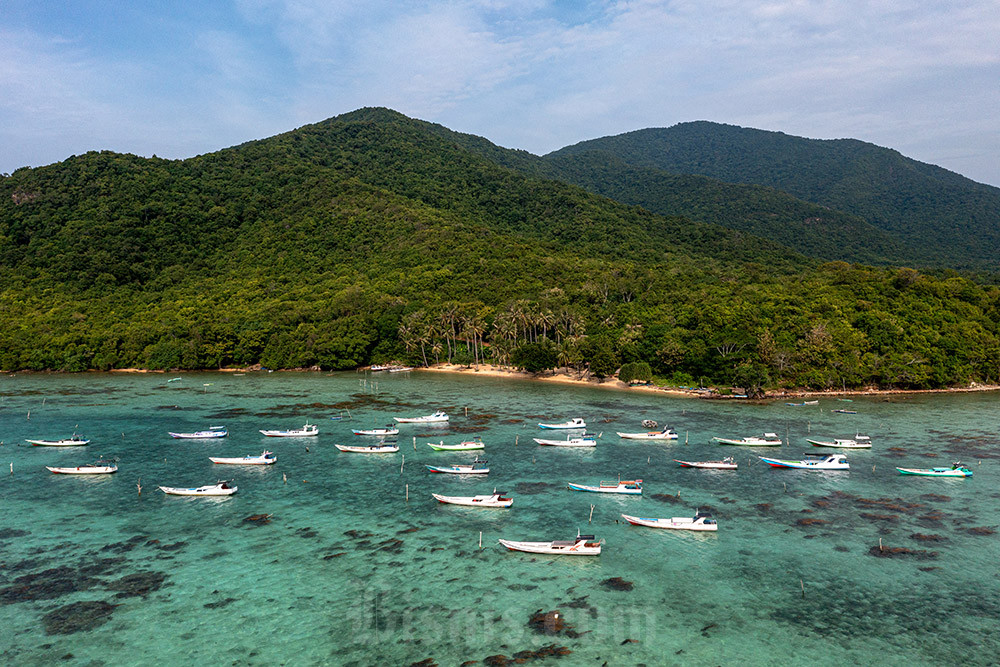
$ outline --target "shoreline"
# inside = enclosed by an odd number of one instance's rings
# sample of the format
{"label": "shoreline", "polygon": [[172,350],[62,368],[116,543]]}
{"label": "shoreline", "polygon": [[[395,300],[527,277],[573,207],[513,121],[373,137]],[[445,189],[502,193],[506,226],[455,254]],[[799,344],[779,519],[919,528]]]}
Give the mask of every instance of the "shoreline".
{"label": "shoreline", "polygon": [[[698,398],[708,400],[743,400],[751,402],[807,398],[842,397],[868,397],[906,395],[994,392],[1000,392],[1000,385],[973,383],[969,386],[931,389],[879,389],[871,387],[862,389],[818,390],[792,389],[768,392],[762,398],[748,399],[742,396],[721,394],[711,387],[701,390],[651,385],[628,385],[615,378],[598,379],[593,377],[584,377],[581,372],[572,372],[564,368],[539,374],[482,363],[479,367],[441,363],[426,367],[414,367],[411,372],[449,373],[515,379],[625,391],[638,392],[686,398]],[[243,373],[263,371],[259,364],[245,367],[235,367],[189,370],[165,370],[134,368],[119,368],[102,371],[91,370],[84,373],[103,372],[114,374],[179,374],[199,372]],[[282,369],[276,372],[327,372],[314,368]],[[22,371],[0,371],[5,374],[31,373],[57,373],[61,371]],[[368,371],[365,366],[355,372]]]}

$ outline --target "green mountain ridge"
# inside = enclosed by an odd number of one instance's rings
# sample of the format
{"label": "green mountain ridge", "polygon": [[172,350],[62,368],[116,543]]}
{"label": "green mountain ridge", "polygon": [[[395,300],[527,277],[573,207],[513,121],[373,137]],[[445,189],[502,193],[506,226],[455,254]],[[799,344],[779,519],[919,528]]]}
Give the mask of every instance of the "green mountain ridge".
{"label": "green mountain ridge", "polygon": [[595,151],[611,156],[632,167],[676,174],[700,175],[735,184],[759,185],[774,188],[809,202],[854,215],[890,234],[900,245],[905,254],[888,258],[897,263],[910,257],[925,266],[998,270],[1000,245],[1000,188],[981,184],[944,169],[904,157],[900,152],[853,139],[819,140],[698,120],[665,128],[653,128],[581,142],[548,154],[546,159],[582,159]]}
{"label": "green mountain ridge", "polygon": [[363,109],[296,130],[185,160],[148,159],[106,152],[84,154],[47,167],[20,170],[0,180],[0,369],[206,368],[260,363],[267,367],[343,369],[394,359],[416,364],[441,359],[473,363],[560,363],[605,376],[626,362],[642,362],[677,383],[707,381],[827,387],[882,385],[922,387],[995,380],[1000,376],[1000,291],[951,274],[936,278],[910,270],[821,263],[754,234],[628,206],[561,181],[548,161],[383,109]]}

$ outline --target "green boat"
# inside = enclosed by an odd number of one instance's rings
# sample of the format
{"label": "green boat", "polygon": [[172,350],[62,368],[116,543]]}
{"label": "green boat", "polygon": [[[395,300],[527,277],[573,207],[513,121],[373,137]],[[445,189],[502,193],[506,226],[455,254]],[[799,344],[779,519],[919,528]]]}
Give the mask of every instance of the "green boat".
{"label": "green boat", "polygon": [[946,468],[942,467],[926,469],[920,469],[896,468],[901,475],[929,476],[936,477],[968,477],[973,475],[972,471],[964,467],[957,461],[951,468]]}

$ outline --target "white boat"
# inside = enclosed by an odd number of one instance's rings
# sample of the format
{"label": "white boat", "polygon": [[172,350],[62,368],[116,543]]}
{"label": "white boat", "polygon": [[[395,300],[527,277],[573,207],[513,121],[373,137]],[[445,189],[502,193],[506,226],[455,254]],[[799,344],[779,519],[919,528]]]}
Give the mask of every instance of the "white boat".
{"label": "white boat", "polygon": [[437,443],[427,442],[426,444],[433,449],[439,451],[464,451],[481,450],[485,448],[485,446],[481,439],[477,437],[472,440],[464,441],[458,444],[452,445],[446,445],[442,442]]}
{"label": "white boat", "polygon": [[542,542],[529,542],[498,539],[499,543],[510,550],[540,554],[568,555],[577,556],[595,556],[600,555],[603,541],[595,541],[595,535],[579,535],[573,540]]}
{"label": "white boat", "polygon": [[639,517],[623,514],[621,515],[629,524],[655,528],[698,531],[717,531],[718,524],[711,514],[698,511],[694,517],[650,518]]}
{"label": "white boat", "polygon": [[578,491],[634,495],[642,495],[642,479],[624,481],[619,479],[618,481],[609,482],[601,481],[598,486],[587,485],[569,482],[567,488]]}
{"label": "white boat", "polygon": [[351,453],[394,453],[399,451],[399,446],[395,444],[382,443],[380,444],[365,446],[355,446],[335,444],[336,448],[341,451]]}
{"label": "white boat", "polygon": [[301,429],[285,430],[260,430],[260,433],[268,437],[297,437],[318,436],[318,427],[315,425],[305,424]]}
{"label": "white boat", "polygon": [[388,369],[388,372],[393,373],[405,372],[409,372],[414,369],[411,367],[400,366],[402,367],[392,367]]}
{"label": "white boat", "polygon": [[108,474],[116,472],[118,468],[115,463],[108,461],[98,461],[93,464],[74,467],[55,467],[45,466],[50,472],[58,474]]}
{"label": "white boat", "polygon": [[448,414],[442,411],[437,411],[430,415],[420,417],[406,418],[394,417],[395,421],[399,423],[435,423],[448,422],[449,418]]}
{"label": "white boat", "polygon": [[737,469],[738,466],[733,457],[726,457],[718,461],[685,461],[673,459],[680,467],[689,468],[720,469]]}
{"label": "white boat", "polygon": [[256,456],[252,455],[247,455],[243,457],[209,457],[210,461],[217,464],[244,465],[268,465],[276,463],[276,456],[272,453],[268,451],[263,451],[261,455]]}
{"label": "white boat", "polygon": [[738,439],[723,438],[717,437],[712,439],[723,445],[750,446],[781,446],[782,440],[774,433],[770,432],[766,432],[761,436],[751,436]]}
{"label": "white boat", "polygon": [[228,496],[237,493],[237,487],[230,486],[228,482],[220,482],[216,484],[194,488],[167,487],[159,486],[160,490],[169,495],[198,496]]}
{"label": "white boat", "polygon": [[513,502],[512,498],[504,497],[502,492],[495,491],[489,495],[480,495],[469,497],[462,497],[448,496],[432,493],[432,496],[441,503],[473,507],[496,508],[510,508]]}
{"label": "white boat", "polygon": [[219,426],[212,426],[209,430],[187,433],[168,432],[171,437],[178,439],[210,439],[223,438],[228,436],[228,431],[225,427]]}
{"label": "white boat", "polygon": [[543,429],[586,429],[586,422],[580,418],[574,418],[566,422],[560,423],[539,423],[538,426]]}
{"label": "white boat", "polygon": [[658,431],[653,431],[638,433],[629,433],[617,432],[618,436],[624,439],[645,440],[663,440],[678,439],[678,434],[668,427]]}
{"label": "white boat", "polygon": [[56,447],[79,446],[83,446],[88,444],[90,440],[78,435],[73,435],[72,437],[53,441],[49,440],[35,439],[27,439],[27,442],[35,446],[49,446]]}
{"label": "white boat", "polygon": [[816,440],[812,439],[806,439],[809,443],[816,447],[842,448],[853,449],[869,449],[872,447],[870,438],[859,434],[853,439],[843,439],[837,438],[831,441]]}
{"label": "white boat", "polygon": [[450,466],[438,466],[424,465],[431,472],[436,473],[459,474],[488,474],[490,469],[484,465],[489,462],[477,457],[471,464],[458,464]]}
{"label": "white boat", "polygon": [[370,436],[385,437],[397,435],[399,434],[399,430],[392,425],[388,425],[384,428],[362,429],[352,429],[352,431],[355,435]]}
{"label": "white boat", "polygon": [[848,470],[850,467],[845,455],[841,454],[830,454],[826,456],[820,457],[804,454],[807,458],[803,460],[783,460],[764,457],[757,457],[772,467],[817,470]]}
{"label": "white boat", "polygon": [[583,447],[596,447],[596,437],[592,434],[584,434],[583,436],[575,437],[569,437],[565,440],[561,440],[534,438],[533,439],[537,444],[545,446],[566,447],[572,447],[576,448]]}

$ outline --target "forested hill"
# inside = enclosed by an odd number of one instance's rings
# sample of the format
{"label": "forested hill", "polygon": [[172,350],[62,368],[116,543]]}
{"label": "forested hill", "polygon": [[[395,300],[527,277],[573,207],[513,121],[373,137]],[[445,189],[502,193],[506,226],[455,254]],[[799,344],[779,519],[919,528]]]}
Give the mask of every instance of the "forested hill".
{"label": "forested hill", "polygon": [[186,160],[166,160],[96,151],[0,178],[0,369],[206,368],[260,363],[271,368],[346,369],[391,359],[420,365],[438,359],[474,363],[481,360],[537,368],[566,365],[606,376],[625,363],[642,364],[675,383],[733,382],[743,386],[938,386],[1000,379],[1000,291],[951,274],[933,278],[908,269],[875,269],[841,263],[819,264],[772,241],[725,227],[649,213],[556,180],[541,160],[382,109],[364,109],[289,132]]}
{"label": "forested hill", "polygon": [[547,158],[563,162],[572,155],[589,163],[597,151],[632,167],[711,177],[731,183],[762,185],[780,190],[802,199],[856,216],[896,237],[905,254],[917,249],[919,263],[956,268],[983,268],[995,271],[1000,265],[1000,189],[976,182],[936,166],[908,159],[896,151],[853,139],[813,140],[772,132],[702,121],[644,130],[582,142],[549,154]]}

